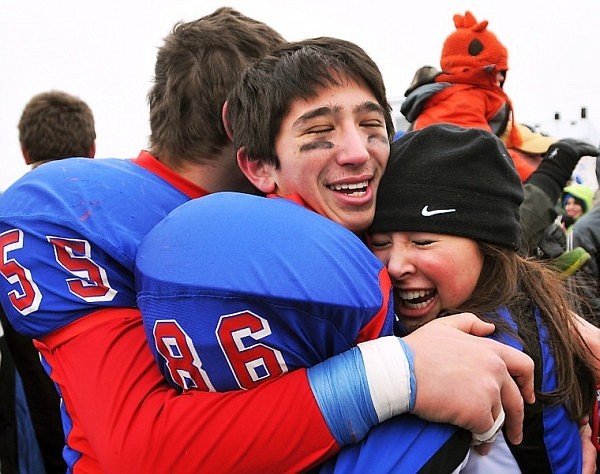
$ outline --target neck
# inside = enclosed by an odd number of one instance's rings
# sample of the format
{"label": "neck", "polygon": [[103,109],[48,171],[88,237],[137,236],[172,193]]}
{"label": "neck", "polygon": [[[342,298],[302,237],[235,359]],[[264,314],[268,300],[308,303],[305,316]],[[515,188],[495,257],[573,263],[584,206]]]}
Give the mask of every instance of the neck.
{"label": "neck", "polygon": [[216,155],[196,161],[185,160],[175,164],[167,157],[162,156],[158,158],[162,163],[184,178],[211,193],[226,191],[234,191],[241,192],[256,193],[256,190],[244,176],[238,166],[231,146],[225,146],[218,155]]}

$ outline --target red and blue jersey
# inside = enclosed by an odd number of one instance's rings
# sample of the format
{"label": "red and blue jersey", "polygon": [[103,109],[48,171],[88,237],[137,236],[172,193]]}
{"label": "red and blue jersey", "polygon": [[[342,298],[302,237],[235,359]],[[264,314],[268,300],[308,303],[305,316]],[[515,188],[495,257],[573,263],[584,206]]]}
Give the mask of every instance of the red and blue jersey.
{"label": "red and blue jersey", "polygon": [[177,208],[145,237],[138,252],[136,280],[139,304],[150,345],[165,377],[180,390],[195,388],[222,391],[253,388],[264,381],[295,369],[309,367],[355,346],[360,342],[393,333],[393,307],[390,303],[391,283],[384,266],[355,234],[342,226],[287,199],[261,197],[237,193],[217,193],[198,200],[193,200]]}
{"label": "red and blue jersey", "polygon": [[[50,162],[26,174],[3,194],[0,205],[0,246],[4,253],[0,269],[5,278],[0,278],[1,292],[9,297],[3,306],[16,331],[35,338],[40,338],[77,320],[94,310],[110,307],[136,307],[134,276],[135,255],[141,238],[173,209],[191,198],[203,196],[205,191],[178,177],[147,153],[142,152],[137,160],[106,159],[96,160],[80,158]],[[178,187],[172,186],[165,178],[184,185]]]}
{"label": "red and blue jersey", "polygon": [[[0,292],[2,304],[16,330],[38,339],[37,345],[63,398],[63,423],[67,437],[64,455],[71,472],[191,472],[241,469],[256,471],[272,466],[283,472],[298,471],[314,465],[340,449],[322,415],[303,369],[286,376],[285,384],[264,384],[253,392],[211,393],[197,391],[181,396],[165,383],[147,344],[139,311],[136,307],[134,263],[139,243],[146,233],[176,207],[193,198],[204,196],[207,192],[174,173],[145,151],[136,160],[100,159],[70,159],[47,163],[23,176],[0,197],[0,245],[2,249]],[[230,425],[243,426],[244,430],[229,429]]]}
{"label": "red and blue jersey", "polygon": [[[150,345],[163,373],[172,385],[183,391],[196,389],[224,391],[256,388],[263,382],[291,370],[312,366],[361,342],[392,333],[393,319],[389,277],[383,266],[358,237],[343,227],[287,199],[273,198],[269,199],[234,193],[217,193],[202,199],[191,201],[177,208],[151,231],[141,243],[136,262],[138,301]],[[343,449],[337,458],[320,467],[319,472],[413,472],[429,467],[435,472],[457,466],[465,459],[470,443],[470,433],[450,425],[430,423],[411,415],[401,415],[373,428],[363,442]]]}

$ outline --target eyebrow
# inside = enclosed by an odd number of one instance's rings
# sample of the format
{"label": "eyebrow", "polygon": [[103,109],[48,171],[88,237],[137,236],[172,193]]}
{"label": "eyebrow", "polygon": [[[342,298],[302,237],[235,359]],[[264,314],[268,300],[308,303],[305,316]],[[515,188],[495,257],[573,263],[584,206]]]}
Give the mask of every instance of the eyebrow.
{"label": "eyebrow", "polygon": [[306,122],[318,117],[337,114],[342,110],[341,106],[335,106],[331,107],[323,106],[310,110],[303,114],[297,119],[292,123],[292,129],[298,128],[304,125]]}
{"label": "eyebrow", "polygon": [[[300,127],[310,120],[319,117],[330,115],[339,114],[343,110],[341,106],[337,105],[332,107],[325,106],[316,108],[308,111],[294,121],[291,128],[295,129]],[[353,113],[369,112],[374,111],[384,114],[384,109],[380,104],[370,101],[366,101],[353,107]]]}
{"label": "eyebrow", "polygon": [[365,112],[378,112],[384,115],[384,109],[380,104],[370,101],[366,101],[354,107],[354,113]]}

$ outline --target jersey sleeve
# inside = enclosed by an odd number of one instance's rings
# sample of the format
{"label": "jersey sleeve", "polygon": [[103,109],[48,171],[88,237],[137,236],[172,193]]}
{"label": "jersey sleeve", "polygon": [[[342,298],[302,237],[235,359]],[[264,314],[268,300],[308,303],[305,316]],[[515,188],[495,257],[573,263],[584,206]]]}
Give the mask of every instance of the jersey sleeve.
{"label": "jersey sleeve", "polygon": [[72,426],[68,440],[75,474],[85,465],[106,472],[253,472],[259,471],[298,472],[314,466],[340,450],[322,416],[308,383],[305,370],[298,370],[263,384],[253,390],[220,393],[193,390],[180,395],[166,384],[159,371],[146,342],[139,311],[122,309],[102,311],[37,343],[42,355],[54,368],[51,376],[59,386]]}
{"label": "jersey sleeve", "polygon": [[90,243],[90,239],[82,236],[79,232],[58,223],[46,223],[43,234],[33,230],[40,224],[34,219],[23,219],[14,223],[0,222],[0,247],[3,251],[3,259],[0,263],[0,271],[4,278],[0,278],[0,287],[3,295],[2,304],[9,319],[17,331],[30,337],[41,337],[82,317],[96,309],[113,306],[135,306],[135,290],[132,284],[133,277],[131,271],[117,261],[114,254]]}
{"label": "jersey sleeve", "polygon": [[364,440],[359,443],[345,447],[336,457],[325,462],[318,470],[318,474],[341,474],[351,472],[396,473],[427,472],[452,472],[460,466],[468,454],[471,440],[471,433],[451,425],[427,422],[413,415],[405,414],[393,418],[373,428]]}

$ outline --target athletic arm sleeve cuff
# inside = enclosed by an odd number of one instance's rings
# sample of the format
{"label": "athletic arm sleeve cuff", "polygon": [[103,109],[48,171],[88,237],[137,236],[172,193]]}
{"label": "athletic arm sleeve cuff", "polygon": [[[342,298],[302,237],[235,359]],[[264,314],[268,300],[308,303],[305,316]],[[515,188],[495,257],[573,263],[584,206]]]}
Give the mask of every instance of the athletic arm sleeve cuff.
{"label": "athletic arm sleeve cuff", "polygon": [[372,427],[396,415],[410,411],[413,407],[416,394],[413,370],[413,358],[409,347],[398,337],[389,336],[362,343],[357,347],[329,359],[307,370],[309,382],[325,420],[337,442],[342,446],[354,443],[362,439]]}

